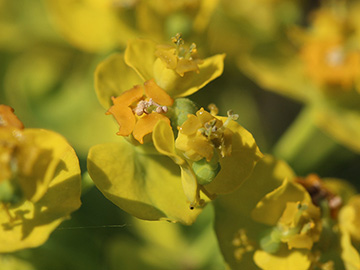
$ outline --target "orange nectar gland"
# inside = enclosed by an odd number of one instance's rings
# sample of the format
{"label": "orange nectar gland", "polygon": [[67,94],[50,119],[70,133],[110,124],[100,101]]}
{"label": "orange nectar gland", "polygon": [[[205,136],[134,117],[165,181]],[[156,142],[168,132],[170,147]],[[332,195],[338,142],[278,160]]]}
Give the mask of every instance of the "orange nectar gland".
{"label": "orange nectar gland", "polygon": [[145,135],[150,134],[158,121],[165,121],[170,125],[170,119],[164,115],[168,112],[168,107],[172,105],[174,101],[165,91],[157,85],[153,79],[152,79],[145,82],[143,86],[137,85],[121,94],[120,96],[111,98],[114,105],[110,107],[106,114],[108,115],[112,114],[116,120],[120,127],[116,135],[124,136],[128,136],[132,133],[135,139],[142,144],[144,143],[143,139]]}
{"label": "orange nectar gland", "polygon": [[342,86],[344,90],[349,89],[360,75],[360,53],[357,51],[351,51],[346,49],[345,45],[338,41],[314,41],[305,45],[302,50],[301,54],[307,65],[308,75],[321,85],[338,85]]}

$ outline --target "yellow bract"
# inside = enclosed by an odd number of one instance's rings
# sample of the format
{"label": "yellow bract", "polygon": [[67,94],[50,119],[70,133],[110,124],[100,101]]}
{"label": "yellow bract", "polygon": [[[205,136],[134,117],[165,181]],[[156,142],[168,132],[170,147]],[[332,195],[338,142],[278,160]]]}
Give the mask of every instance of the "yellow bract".
{"label": "yellow bract", "polygon": [[0,253],[14,251],[26,248],[39,246],[45,242],[51,233],[69,214],[80,206],[80,170],[78,160],[74,151],[62,136],[50,131],[39,129],[19,129],[22,125],[15,115],[11,115],[13,110],[6,106],[0,105],[0,186]]}
{"label": "yellow bract", "polygon": [[154,129],[153,138],[154,145],[157,151],[164,155],[169,156],[176,164],[180,166],[181,172],[181,180],[184,193],[187,199],[190,203],[190,208],[193,209],[199,205],[200,197],[198,185],[195,175],[187,161],[185,160],[176,153],[174,142],[174,135],[172,130],[169,126],[162,122],[158,122]]}
{"label": "yellow bract", "polygon": [[312,202],[310,196],[304,188],[298,184],[284,179],[283,183],[280,187],[269,193],[260,201],[252,212],[252,216],[256,221],[277,227],[279,231],[281,241],[287,243],[289,249],[296,248],[302,248],[311,249],[312,245],[319,240],[320,235],[322,228],[320,208],[316,207]]}
{"label": "yellow bract", "polygon": [[358,250],[354,247],[353,242],[360,242],[360,235],[359,231],[360,221],[359,215],[360,211],[360,195],[356,195],[351,197],[347,205],[346,205],[340,210],[339,217],[339,221],[341,236],[341,247],[342,249],[341,256],[345,264],[346,270],[355,270],[360,268],[360,256]]}
{"label": "yellow bract", "polygon": [[340,222],[342,227],[347,230],[350,234],[356,241],[360,241],[360,230],[359,232],[360,224],[360,196],[358,195],[351,197],[351,198],[347,204],[347,205],[342,208],[339,217]]}

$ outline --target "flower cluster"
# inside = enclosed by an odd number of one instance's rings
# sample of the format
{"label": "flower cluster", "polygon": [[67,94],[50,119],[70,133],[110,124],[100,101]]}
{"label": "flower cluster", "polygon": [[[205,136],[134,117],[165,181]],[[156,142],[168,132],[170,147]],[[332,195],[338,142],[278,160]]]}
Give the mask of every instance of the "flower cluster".
{"label": "flower cluster", "polygon": [[[143,269],[322,270],[360,270],[360,197],[356,190],[359,186],[360,116],[360,2],[355,0],[309,1],[280,0],[43,0],[23,2],[0,0],[0,100],[0,126],[0,269],[114,269]],[[291,103],[263,91],[267,89],[302,103]],[[335,175],[340,178],[329,178],[324,175]],[[58,227],[72,215],[72,219]]]}
{"label": "flower cluster", "polygon": [[[92,148],[89,153],[88,166],[90,175],[99,189],[118,206],[136,216],[145,219],[165,219],[191,224],[200,212],[205,203],[217,194],[230,192],[237,187],[247,178],[255,164],[262,156],[251,135],[234,121],[238,117],[229,111],[227,118],[217,116],[217,108],[213,105],[210,113],[197,107],[191,100],[184,98],[195,92],[222,74],[224,55],[216,55],[202,60],[198,57],[195,43],[186,48],[183,38],[178,34],[172,40],[172,45],[159,45],[147,40],[135,40],[129,43],[124,55],[113,55],[98,66],[95,77],[97,94],[101,102],[107,110],[107,114],[112,114],[120,127],[118,134],[125,138],[112,145],[99,145]],[[118,78],[118,74],[124,74],[120,82]],[[149,209],[145,213],[144,206]]]}

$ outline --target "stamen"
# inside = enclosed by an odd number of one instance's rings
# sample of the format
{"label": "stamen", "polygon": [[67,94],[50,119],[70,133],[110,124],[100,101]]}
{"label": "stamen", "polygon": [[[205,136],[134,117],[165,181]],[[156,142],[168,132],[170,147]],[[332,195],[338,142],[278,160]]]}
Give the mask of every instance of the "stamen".
{"label": "stamen", "polygon": [[309,232],[311,230],[315,228],[315,223],[313,221],[309,221],[311,222],[306,223],[302,228],[300,232],[300,234],[305,234]]}
{"label": "stamen", "polygon": [[179,47],[180,46],[184,44],[184,40],[182,39],[182,35],[179,33],[178,33],[174,36],[176,37],[172,37],[171,40],[175,45]]}
{"label": "stamen", "polygon": [[344,51],[341,47],[337,47],[333,49],[326,54],[326,61],[328,65],[334,67],[342,65],[344,63],[345,57]]}
{"label": "stamen", "polygon": [[228,125],[231,120],[232,120],[236,121],[239,117],[239,115],[237,114],[233,114],[235,113],[231,110],[228,110],[227,113],[228,118],[226,120],[224,124],[225,128]]}
{"label": "stamen", "polygon": [[151,97],[149,100],[150,101],[141,100],[133,110],[136,115],[140,116],[144,114],[149,114],[154,111],[157,113],[165,113],[168,111],[168,107],[157,104]]}
{"label": "stamen", "polygon": [[196,53],[197,52],[196,45],[195,43],[192,43],[189,48],[189,49],[184,56],[185,59],[192,60],[192,54]]}
{"label": "stamen", "polygon": [[146,106],[146,102],[143,100],[141,100],[137,105],[135,109],[133,110],[136,115],[140,116],[145,113]]}
{"label": "stamen", "polygon": [[184,45],[185,43],[183,39],[182,40],[182,35],[179,33],[178,33],[174,36],[176,37],[172,37],[171,40],[176,46],[176,56],[180,59],[186,59],[192,61],[193,59],[192,55],[196,54],[197,50],[195,42],[191,44],[187,50]]}
{"label": "stamen", "polygon": [[294,223],[297,224],[298,224],[304,211],[308,208],[308,205],[306,204],[301,204],[301,202],[298,202],[297,205],[298,212],[296,214],[294,218]]}
{"label": "stamen", "polygon": [[217,115],[219,111],[217,107],[214,103],[212,103],[208,105],[208,109],[210,110],[210,114],[214,116],[215,116]]}

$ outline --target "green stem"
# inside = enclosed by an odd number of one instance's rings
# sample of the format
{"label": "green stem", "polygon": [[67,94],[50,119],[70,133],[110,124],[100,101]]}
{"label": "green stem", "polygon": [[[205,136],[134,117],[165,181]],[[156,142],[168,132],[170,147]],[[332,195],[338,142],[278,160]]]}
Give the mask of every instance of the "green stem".
{"label": "green stem", "polygon": [[307,105],[273,148],[273,155],[278,158],[287,161],[292,168],[300,175],[304,175],[313,172],[319,173],[322,172],[326,172],[356,156],[328,136],[315,125],[311,107]]}

